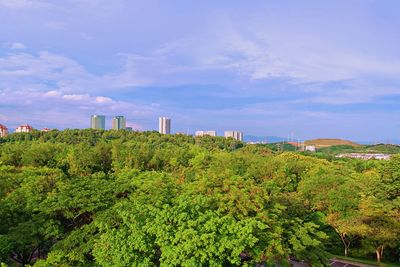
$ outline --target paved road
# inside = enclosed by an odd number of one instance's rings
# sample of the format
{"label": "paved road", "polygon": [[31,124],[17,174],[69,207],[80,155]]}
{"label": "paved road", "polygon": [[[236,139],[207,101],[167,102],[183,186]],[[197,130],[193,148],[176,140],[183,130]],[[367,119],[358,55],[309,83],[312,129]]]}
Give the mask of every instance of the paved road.
{"label": "paved road", "polygon": [[[364,264],[360,263],[356,263],[343,260],[335,259],[331,259],[329,265],[333,267],[376,267],[378,266]],[[294,261],[290,261],[291,264],[295,267],[307,267],[310,266],[306,263]]]}
{"label": "paved road", "polygon": [[335,260],[331,260],[333,261],[330,261],[330,266],[335,267],[358,267],[362,265],[356,265],[345,262]]}
{"label": "paved road", "polygon": [[308,267],[309,265],[305,263],[300,262],[291,260],[289,260],[290,264],[294,266],[295,267]]}
{"label": "paved road", "polygon": [[330,262],[330,266],[335,267],[378,267],[375,265],[371,265],[359,263],[352,262],[343,260],[335,259],[331,259]]}

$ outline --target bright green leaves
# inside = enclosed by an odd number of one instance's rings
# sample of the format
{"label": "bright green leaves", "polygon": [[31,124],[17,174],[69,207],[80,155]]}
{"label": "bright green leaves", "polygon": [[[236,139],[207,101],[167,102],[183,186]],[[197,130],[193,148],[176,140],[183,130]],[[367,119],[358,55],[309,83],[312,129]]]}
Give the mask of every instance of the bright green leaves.
{"label": "bright green leaves", "polygon": [[93,175],[89,177],[76,178],[69,180],[67,180],[60,184],[56,192],[53,192],[42,204],[42,210],[50,214],[56,214],[72,220],[77,223],[81,220],[91,220],[91,214],[105,208],[115,201],[116,195],[115,191],[116,187],[114,181],[105,176],[106,175]]}
{"label": "bright green leaves", "polygon": [[[158,262],[163,266],[219,266],[226,262],[237,266],[241,262],[240,253],[253,246],[258,240],[253,234],[257,223],[254,219],[238,220],[229,215],[222,215],[210,206],[210,202],[203,196],[193,195],[177,195],[179,185],[168,177],[155,173],[149,173],[143,181],[143,177],[136,179],[137,190],[128,199],[117,204],[113,209],[120,222],[108,224],[100,221],[100,228],[104,232],[95,246],[94,255],[102,263],[110,262],[110,265],[123,265],[142,266],[138,263],[156,264]],[[170,194],[175,191],[175,198]],[[152,195],[155,199],[149,199]]]}
{"label": "bright green leaves", "polygon": [[312,265],[323,265],[326,261],[328,256],[324,249],[324,242],[329,238],[326,234],[320,230],[320,226],[312,222],[304,222],[300,219],[295,219],[290,222],[290,224],[286,226],[285,232],[288,236],[288,241],[291,247],[291,255],[293,255],[298,259],[302,259],[315,263]]}
{"label": "bright green leaves", "polygon": [[253,266],[257,264],[285,266],[290,256],[317,266],[326,264],[328,247],[332,252],[343,243],[346,253],[376,253],[384,257],[399,255],[393,248],[399,240],[400,202],[399,196],[400,158],[396,156],[388,162],[363,162],[355,160],[323,160],[294,153],[275,154],[264,146],[246,146],[232,139],[206,137],[198,138],[182,135],[161,135],[155,132],[142,133],[122,131],[66,130],[46,133],[38,132],[22,135],[9,135],[0,146],[0,262],[27,264],[35,262],[36,266]]}
{"label": "bright green leaves", "polygon": [[[135,188],[127,198],[117,203],[106,216],[102,216],[96,221],[101,233],[99,240],[95,243],[93,253],[97,262],[106,266],[142,266],[142,264],[168,266],[220,266],[225,265],[238,266],[247,262],[257,263],[268,262],[273,263],[277,261],[285,262],[289,254],[297,252],[300,257],[313,248],[322,247],[321,242],[327,236],[318,230],[317,224],[299,219],[293,220],[285,214],[286,207],[272,200],[263,185],[257,185],[251,181],[235,176],[230,179],[221,179],[217,177],[200,179],[194,183],[182,184],[168,175],[149,171],[134,178],[133,183]],[[322,260],[315,255],[315,259]]]}
{"label": "bright green leaves", "polygon": [[28,168],[16,169],[13,167],[0,167],[0,173],[1,194],[0,197],[0,217],[2,218],[0,222],[0,235],[3,234],[2,238],[2,242],[12,255],[13,260],[21,264],[28,264],[33,258],[34,253],[39,254],[42,249],[48,249],[49,241],[59,235],[59,227],[58,222],[41,214],[40,205],[47,197],[53,193],[64,176],[61,171],[44,168]]}
{"label": "bright green leaves", "polygon": [[202,201],[195,201],[191,203],[186,197],[175,200],[172,206],[165,206],[155,218],[155,223],[149,228],[149,232],[156,237],[156,243],[160,248],[162,252],[160,260],[162,266],[220,266],[226,262],[235,265],[240,265],[240,253],[251,247],[256,243],[257,239],[253,234],[254,229],[257,224],[254,219],[238,220],[229,215],[223,215],[201,204],[207,204]]}

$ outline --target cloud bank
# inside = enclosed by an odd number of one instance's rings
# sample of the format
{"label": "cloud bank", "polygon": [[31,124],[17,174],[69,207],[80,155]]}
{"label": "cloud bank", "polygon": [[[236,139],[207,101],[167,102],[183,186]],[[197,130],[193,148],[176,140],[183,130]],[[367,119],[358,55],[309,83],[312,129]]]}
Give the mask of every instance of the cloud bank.
{"label": "cloud bank", "polygon": [[238,129],[250,134],[284,136],[295,131],[301,139],[328,135],[356,139],[375,139],[381,136],[396,136],[400,126],[391,121],[400,113],[395,103],[400,97],[400,56],[398,52],[400,19],[393,12],[400,4],[393,1],[342,0],[323,4],[319,1],[311,0],[301,4],[287,0],[273,2],[255,1],[251,3],[222,1],[217,3],[209,1],[192,4],[176,1],[168,4],[162,1],[68,1],[55,5],[53,1],[26,0],[0,1],[0,14],[11,28],[0,24],[3,45],[0,52],[0,120],[12,125],[24,122],[51,127],[86,127],[90,114],[126,115],[130,123],[142,129],[155,129],[157,116],[164,115],[172,117],[176,131],[196,130],[197,128]]}

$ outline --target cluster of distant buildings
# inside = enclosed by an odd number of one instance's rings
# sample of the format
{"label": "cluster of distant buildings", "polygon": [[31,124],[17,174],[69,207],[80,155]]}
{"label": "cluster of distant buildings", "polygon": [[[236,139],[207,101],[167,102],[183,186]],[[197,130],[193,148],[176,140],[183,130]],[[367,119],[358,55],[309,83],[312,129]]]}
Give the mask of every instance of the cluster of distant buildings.
{"label": "cluster of distant buildings", "polygon": [[[33,127],[27,124],[24,124],[19,126],[15,129],[16,134],[17,133],[24,133],[31,132],[33,131]],[[6,137],[9,133],[8,128],[4,125],[0,124],[0,137]],[[51,131],[50,130],[49,128],[45,128],[41,130],[45,132]]]}
{"label": "cluster of distant buildings", "polygon": [[391,157],[392,156],[388,154],[374,153],[344,153],[336,156],[338,158],[353,158],[367,160],[373,159],[382,160],[389,160]]}
{"label": "cluster of distant buildings", "polygon": [[[132,128],[126,126],[126,120],[124,116],[115,116],[112,120],[112,130],[132,130]],[[92,129],[105,129],[106,119],[105,115],[92,115],[90,124]],[[171,134],[171,119],[167,117],[159,117],[159,133],[164,134]],[[236,140],[243,141],[243,133],[239,131],[225,131],[224,137],[228,138],[232,138]],[[206,131],[196,131],[194,136],[217,136],[217,132],[214,130],[210,130]],[[184,134],[183,132],[178,134]]]}
{"label": "cluster of distant buildings", "polygon": [[[160,117],[159,120],[159,132],[162,134],[170,134],[171,132],[171,119],[166,117]],[[232,138],[239,141],[243,141],[243,133],[239,131],[225,131],[224,136],[227,138]],[[199,130],[194,132],[196,137],[209,136],[213,136],[213,137],[217,136],[217,132],[214,130]]]}
{"label": "cluster of distant buildings", "polygon": [[[124,116],[114,116],[112,120],[112,129],[115,130],[132,130],[132,128],[130,127],[126,127],[126,120]],[[105,116],[103,115],[92,115],[91,118],[90,123],[90,127],[93,129],[100,129],[105,130]]]}
{"label": "cluster of distant buildings", "polygon": [[[90,119],[90,128],[97,129],[106,130],[106,116],[102,115],[92,115]],[[112,118],[112,130],[133,130],[133,127],[127,127],[126,122],[126,118],[123,116],[116,116]],[[162,134],[171,134],[171,119],[167,117],[159,117],[159,132]],[[243,141],[243,133],[240,131],[225,131],[224,136],[227,138],[232,138],[236,140]],[[17,133],[26,133],[34,131],[33,127],[27,124],[24,124],[17,127],[15,131]],[[200,130],[195,132],[195,136],[217,136],[217,132],[215,130],[211,130],[203,131],[205,130]],[[0,137],[3,137],[7,136],[9,132],[8,129],[5,125],[0,124]],[[48,132],[50,129],[45,127],[42,131]],[[185,134],[183,133],[177,133],[180,134]]]}

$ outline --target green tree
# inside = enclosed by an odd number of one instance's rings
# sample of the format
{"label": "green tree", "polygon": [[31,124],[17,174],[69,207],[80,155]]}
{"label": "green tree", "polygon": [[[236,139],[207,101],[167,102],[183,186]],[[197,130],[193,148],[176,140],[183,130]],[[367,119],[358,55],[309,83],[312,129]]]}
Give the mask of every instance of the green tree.
{"label": "green tree", "polygon": [[400,156],[394,156],[391,160],[386,162],[378,169],[379,174],[371,175],[367,176],[364,182],[364,186],[363,191],[364,195],[360,204],[360,209],[364,222],[368,227],[368,236],[364,243],[365,244],[373,246],[375,251],[377,262],[382,261],[384,249],[388,247],[393,247],[397,245],[400,238]]}
{"label": "green tree", "polygon": [[58,226],[57,222],[41,213],[39,206],[46,199],[47,195],[52,193],[63,178],[63,174],[59,171],[46,168],[29,168],[17,169],[14,167],[4,167],[0,169],[0,176],[2,187],[0,198],[0,216],[2,219],[0,222],[0,235],[2,235],[2,244],[6,249],[3,248],[3,257],[6,254],[15,261],[21,264],[28,264],[32,261],[34,253],[41,258],[41,251],[48,248],[52,238],[58,235]]}

